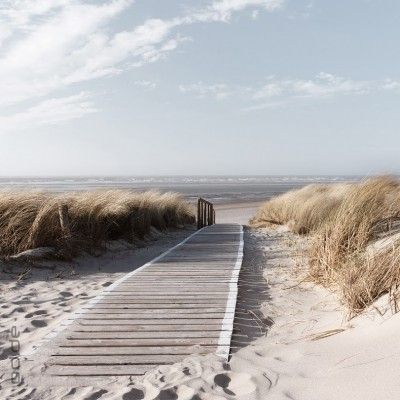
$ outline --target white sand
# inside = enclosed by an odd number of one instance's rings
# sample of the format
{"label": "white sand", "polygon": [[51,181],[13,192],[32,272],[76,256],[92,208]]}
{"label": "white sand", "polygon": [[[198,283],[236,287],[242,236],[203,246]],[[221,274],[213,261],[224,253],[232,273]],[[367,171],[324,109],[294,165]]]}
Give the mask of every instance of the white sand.
{"label": "white sand", "polygon": [[239,223],[243,225],[247,225],[249,220],[254,216],[257,210],[262,203],[263,202],[246,202],[242,203],[234,203],[218,204],[215,206],[216,212],[216,223],[230,223],[234,222]]}
{"label": "white sand", "polygon": [[[303,262],[295,254],[302,242],[286,231],[252,230],[245,233],[245,255],[243,268],[249,271],[264,268],[264,277],[268,281],[270,298],[261,305],[262,312],[267,319],[272,319],[273,324],[266,337],[262,337],[234,354],[229,364],[213,355],[201,357],[193,356],[172,366],[164,366],[149,372],[141,379],[118,378],[110,379],[95,387],[71,382],[70,387],[52,387],[51,382],[42,382],[41,387],[33,387],[25,382],[13,389],[14,399],[120,399],[197,400],[240,399],[353,400],[400,399],[400,340],[400,314],[392,315],[387,305],[387,298],[382,298],[377,304],[380,314],[373,308],[357,318],[347,322],[343,310],[333,295],[325,290],[307,283],[301,283],[294,273],[296,264]],[[12,290],[2,295],[3,311],[2,325],[8,325],[13,322],[14,315],[21,330],[28,326],[31,331],[22,333],[22,340],[33,342],[45,334],[47,330],[88,298],[98,293],[104,283],[116,278],[121,271],[114,276],[107,272],[87,273],[77,279],[69,277],[58,280],[29,282],[21,287],[14,285]],[[5,360],[1,362],[3,394],[0,398],[12,395],[8,382],[4,382],[10,369]],[[48,326],[34,329],[32,325],[32,320],[45,320]],[[243,218],[245,211],[237,207],[236,218]],[[26,316],[35,311],[47,311],[44,315]],[[25,298],[27,303],[14,304]],[[61,291],[73,294],[61,296]],[[33,293],[37,304],[31,301]],[[101,266],[105,257],[101,257]]]}

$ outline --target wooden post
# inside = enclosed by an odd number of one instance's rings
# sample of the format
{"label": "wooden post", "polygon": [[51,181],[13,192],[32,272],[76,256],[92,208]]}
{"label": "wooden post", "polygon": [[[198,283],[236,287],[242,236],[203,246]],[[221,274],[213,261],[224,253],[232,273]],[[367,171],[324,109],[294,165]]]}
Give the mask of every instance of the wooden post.
{"label": "wooden post", "polygon": [[66,204],[60,204],[58,209],[60,222],[61,228],[62,231],[64,236],[71,236],[70,224],[68,212],[68,205]]}
{"label": "wooden post", "polygon": [[201,200],[199,197],[197,207],[197,228],[200,229],[201,227]]}
{"label": "wooden post", "polygon": [[202,204],[201,208],[202,212],[201,217],[201,227],[203,228],[205,224],[204,222],[205,208],[205,204],[203,200],[202,199]]}

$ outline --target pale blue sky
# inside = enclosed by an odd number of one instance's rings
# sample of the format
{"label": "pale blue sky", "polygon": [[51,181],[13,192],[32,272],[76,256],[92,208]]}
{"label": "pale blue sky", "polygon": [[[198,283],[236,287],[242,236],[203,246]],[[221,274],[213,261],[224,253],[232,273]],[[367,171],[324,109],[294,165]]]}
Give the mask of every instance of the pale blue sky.
{"label": "pale blue sky", "polygon": [[367,174],[400,171],[400,56],[398,50],[400,31],[400,2],[371,0],[209,0],[205,1],[115,0],[100,1],[68,0],[1,0],[0,8],[0,175],[128,175],[167,174]]}

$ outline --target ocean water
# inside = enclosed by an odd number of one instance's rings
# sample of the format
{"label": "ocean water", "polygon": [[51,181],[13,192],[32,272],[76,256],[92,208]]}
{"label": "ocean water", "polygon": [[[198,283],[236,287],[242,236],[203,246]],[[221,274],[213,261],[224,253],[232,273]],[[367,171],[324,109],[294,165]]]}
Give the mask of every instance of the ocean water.
{"label": "ocean water", "polygon": [[295,188],[299,188],[312,183],[330,183],[360,180],[358,176],[134,176],[112,177],[0,177],[0,189],[25,190],[33,189],[57,192],[120,188],[141,191],[153,189],[163,192],[170,191],[181,192],[188,200],[193,201],[199,197],[202,197],[217,204],[259,201],[265,200]]}

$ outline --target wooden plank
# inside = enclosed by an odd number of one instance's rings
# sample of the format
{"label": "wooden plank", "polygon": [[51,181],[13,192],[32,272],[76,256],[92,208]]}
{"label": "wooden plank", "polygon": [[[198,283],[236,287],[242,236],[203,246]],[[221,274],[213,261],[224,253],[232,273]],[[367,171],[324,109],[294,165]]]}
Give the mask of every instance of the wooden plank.
{"label": "wooden plank", "polygon": [[[192,296],[197,294],[200,295],[208,296],[212,293],[227,297],[226,293],[229,289],[229,285],[227,282],[224,286],[220,286],[216,285],[212,286],[201,285],[190,287],[184,289],[185,284],[179,285],[144,285],[136,287],[124,287],[117,291],[113,291],[103,297],[110,297],[118,294],[127,296],[138,295],[143,295],[174,296],[182,296],[187,295]],[[179,288],[181,291],[179,292]]]}
{"label": "wooden plank", "polygon": [[166,338],[219,338],[220,331],[216,330],[212,332],[202,330],[196,331],[189,331],[172,330],[170,331],[142,332],[106,332],[102,331],[100,332],[73,332],[65,337],[69,340],[84,339],[124,339],[122,338],[131,339],[144,339],[157,338],[161,339]]}
{"label": "wooden plank", "polygon": [[47,374],[51,376],[62,376],[75,377],[90,376],[94,377],[99,376],[137,376],[144,375],[144,373],[151,369],[156,365],[153,364],[151,365],[142,365],[128,366],[124,365],[108,366],[59,366],[53,365],[49,367],[46,371]]}
{"label": "wooden plank", "polygon": [[198,300],[215,299],[222,300],[227,298],[226,294],[219,293],[211,295],[207,293],[199,294],[194,293],[176,294],[173,293],[169,294],[165,293],[161,294],[148,294],[139,293],[141,294],[133,293],[132,294],[126,293],[116,293],[114,294],[110,294],[104,297],[103,299],[108,301],[117,299],[122,300],[130,300],[135,301],[135,299],[160,300],[190,300],[190,301],[198,299]]}
{"label": "wooden plank", "polygon": [[171,306],[182,306],[182,308],[185,306],[189,307],[196,306],[208,306],[212,307],[217,306],[226,306],[226,299],[209,299],[211,298],[203,299],[192,298],[184,299],[162,299],[144,298],[140,298],[132,299],[132,301],[123,301],[127,299],[121,299],[116,298],[100,301],[95,305],[100,306],[106,305],[126,305],[127,307],[136,306],[139,308],[145,307],[152,308],[152,306],[164,306],[167,308]]}
{"label": "wooden plank", "polygon": [[83,326],[93,326],[91,325],[104,326],[117,325],[122,326],[124,325],[129,326],[133,326],[143,327],[143,330],[152,328],[150,330],[158,329],[162,329],[163,326],[168,327],[171,329],[175,329],[180,326],[179,330],[183,330],[185,326],[189,327],[195,325],[203,325],[203,327],[211,326],[221,328],[221,320],[215,320],[207,319],[207,321],[201,320],[195,320],[185,323],[189,320],[168,320],[161,324],[160,321],[152,321],[155,323],[150,323],[149,321],[127,320],[86,320],[80,319],[76,320],[76,324]]}
{"label": "wooden plank", "polygon": [[177,325],[204,324],[206,325],[211,323],[215,324],[219,324],[222,322],[222,318],[190,318],[186,317],[178,318],[154,319],[150,319],[138,318],[134,319],[124,318],[115,318],[115,317],[107,319],[97,319],[89,317],[87,318],[83,316],[76,319],[76,320],[87,325],[92,324],[100,324],[105,325],[110,324],[114,324],[118,323],[122,325],[124,324],[135,325]]}
{"label": "wooden plank", "polygon": [[119,324],[111,325],[100,325],[96,324],[84,325],[76,323],[75,324],[73,332],[147,332],[168,332],[172,331],[181,332],[190,332],[199,331],[210,332],[210,336],[212,336],[212,332],[221,332],[221,328],[220,324],[216,324],[198,325],[197,324],[184,326],[186,325],[179,326],[173,325],[131,325],[127,324],[123,325]]}
{"label": "wooden plank", "polygon": [[217,347],[216,345],[206,346],[194,345],[192,346],[178,346],[156,347],[133,347],[129,348],[123,347],[66,347],[60,348],[57,352],[58,355],[105,355],[109,354],[120,355],[129,355],[152,354],[158,355],[163,354],[177,354],[181,355],[202,354],[206,354],[214,352]]}
{"label": "wooden plank", "polygon": [[[137,295],[144,295],[157,294],[161,296],[164,295],[176,295],[181,296],[186,295],[207,295],[211,292],[217,294],[227,297],[227,288],[229,288],[229,284],[224,284],[223,286],[219,286],[215,287],[206,285],[199,285],[186,287],[182,285],[169,285],[165,286],[161,285],[158,288],[158,285],[150,285],[146,287],[143,286],[138,288],[133,291],[128,289],[122,288],[120,289],[119,287],[112,291],[108,292],[107,296],[112,296],[113,294],[117,294],[125,292]],[[178,287],[180,290],[176,291]]]}
{"label": "wooden plank", "polygon": [[83,356],[77,355],[53,355],[48,365],[82,366],[105,365],[137,365],[150,364],[154,365],[163,364],[171,364],[181,360],[182,359],[181,355],[167,354],[152,354],[118,355],[109,354],[111,355],[103,354],[101,355],[87,355]]}
{"label": "wooden plank", "polygon": [[66,340],[61,343],[59,347],[130,347],[137,346],[141,347],[148,346],[156,347],[171,346],[189,346],[198,344],[199,345],[218,345],[218,338],[164,338],[160,339],[158,338],[154,339],[150,338],[142,339],[93,339],[95,338],[86,340],[82,339],[78,340]]}
{"label": "wooden plank", "polygon": [[210,319],[223,320],[225,312],[211,313],[178,313],[168,312],[158,313],[154,312],[142,313],[137,313],[119,312],[111,311],[107,313],[89,312],[78,314],[78,320],[92,320],[96,319],[105,320],[111,319],[116,321],[117,319],[141,321],[142,320],[146,321],[151,320],[156,322],[166,320],[187,320]]}
{"label": "wooden plank", "polygon": [[[118,313],[122,314],[127,313],[137,313],[141,315],[146,314],[152,315],[163,314],[170,312],[177,314],[210,313],[218,313],[223,314],[226,310],[223,306],[217,307],[208,307],[210,306],[199,307],[195,305],[190,307],[185,307],[181,305],[176,305],[173,307],[163,304],[155,307],[151,307],[147,306],[143,307],[143,305],[134,305],[134,307],[123,306],[115,307],[97,306],[95,309],[91,308],[86,309],[88,315],[110,313]],[[235,311],[231,309],[231,313]]]}
{"label": "wooden plank", "polygon": [[209,277],[206,279],[193,279],[182,277],[175,277],[172,279],[167,278],[160,280],[160,278],[149,280],[144,280],[139,277],[137,281],[131,282],[126,282],[120,285],[119,284],[119,288],[128,287],[140,287],[146,285],[151,286],[155,283],[159,286],[165,285],[181,286],[179,285],[184,284],[189,287],[194,287],[199,288],[199,284],[213,286],[217,285],[222,287],[223,286],[231,281],[230,277],[225,277],[223,280],[221,277],[213,278]]}

